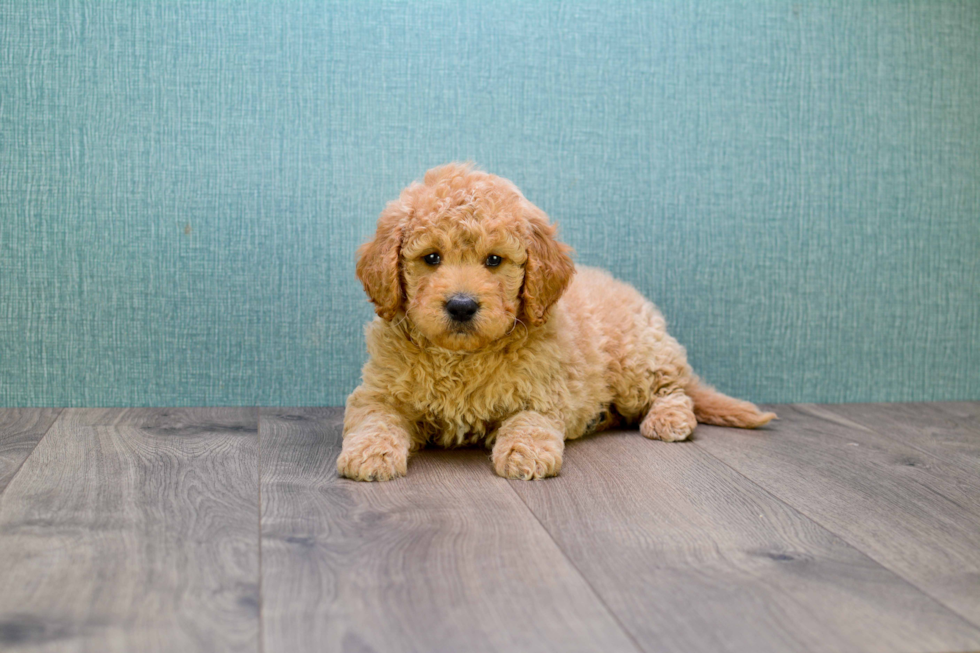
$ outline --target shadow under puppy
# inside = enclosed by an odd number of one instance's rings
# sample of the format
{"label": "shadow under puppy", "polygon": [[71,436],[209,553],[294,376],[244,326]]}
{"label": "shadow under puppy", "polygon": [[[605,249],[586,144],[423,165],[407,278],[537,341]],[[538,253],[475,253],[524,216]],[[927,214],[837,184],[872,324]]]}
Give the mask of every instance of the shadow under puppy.
{"label": "shadow under puppy", "polygon": [[559,474],[565,441],[620,424],[637,424],[646,438],[674,441],[686,439],[700,423],[752,428],[768,423],[776,415],[762,412],[753,404],[728,397],[701,383],[688,364],[684,348],[667,333],[665,321],[655,306],[631,287],[600,270],[573,266],[568,247],[555,239],[556,227],[511,182],[465,165],[451,164],[428,171],[422,183],[411,184],[381,212],[375,238],[360,248],[356,271],[379,316],[365,328],[369,358],[363,369],[363,382],[347,399],[342,451],[337,462],[340,475],[359,480],[385,480],[406,474],[409,454],[429,442],[444,447],[481,443],[491,448],[495,473],[512,479],[537,479]]}

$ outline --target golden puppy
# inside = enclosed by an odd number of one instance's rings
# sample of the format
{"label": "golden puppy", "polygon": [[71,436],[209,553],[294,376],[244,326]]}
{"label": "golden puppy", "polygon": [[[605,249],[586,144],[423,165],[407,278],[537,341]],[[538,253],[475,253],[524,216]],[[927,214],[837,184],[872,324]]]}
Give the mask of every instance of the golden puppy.
{"label": "golden puppy", "polygon": [[760,412],[754,404],[732,399],[700,383],[687,362],[685,349],[667,333],[664,319],[655,306],[630,286],[597,269],[575,268],[567,246],[555,240],[556,227],[511,182],[464,165],[451,164],[428,171],[423,182],[410,185],[381,213],[375,238],[360,248],[356,271],[379,316],[365,328],[370,358],[363,369],[363,382],[347,399],[342,451],[337,462],[340,475],[359,480],[385,480],[406,474],[409,453],[430,442],[445,447],[482,443],[491,448],[495,473],[512,479],[537,479],[557,475],[561,467],[565,441],[618,424],[636,424],[646,438],[674,441],[687,439],[698,422],[752,428],[765,424],[776,415]]}

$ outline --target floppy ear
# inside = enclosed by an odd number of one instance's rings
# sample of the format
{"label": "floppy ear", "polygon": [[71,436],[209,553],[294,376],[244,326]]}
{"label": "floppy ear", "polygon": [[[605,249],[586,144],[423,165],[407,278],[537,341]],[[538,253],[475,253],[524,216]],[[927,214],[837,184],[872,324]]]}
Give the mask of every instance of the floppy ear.
{"label": "floppy ear", "polygon": [[570,256],[571,248],[555,239],[557,228],[548,222],[547,216],[539,209],[531,204],[526,212],[530,230],[527,246],[527,257],[522,295],[524,313],[532,325],[538,326],[544,323],[549,309],[563,294],[575,270],[573,262]]}
{"label": "floppy ear", "polygon": [[399,261],[402,236],[402,222],[408,214],[403,204],[397,200],[389,203],[379,217],[376,234],[374,239],[362,245],[357,252],[356,274],[375,307],[375,312],[385,320],[391,320],[401,309],[403,302],[403,292],[400,278]]}

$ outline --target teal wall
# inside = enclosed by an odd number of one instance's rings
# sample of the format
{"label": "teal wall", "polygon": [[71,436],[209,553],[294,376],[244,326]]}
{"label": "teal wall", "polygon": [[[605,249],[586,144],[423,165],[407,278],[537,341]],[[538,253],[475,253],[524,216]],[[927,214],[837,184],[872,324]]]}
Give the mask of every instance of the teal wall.
{"label": "teal wall", "polygon": [[603,266],[636,285],[660,305],[702,376],[730,393],[765,402],[980,399],[980,2],[588,2],[296,2],[11,0],[0,3],[0,405],[340,404],[356,383],[363,358],[362,325],[372,314],[352,271],[355,247],[369,235],[384,203],[431,165],[464,158],[511,179],[557,221],[582,263]]}

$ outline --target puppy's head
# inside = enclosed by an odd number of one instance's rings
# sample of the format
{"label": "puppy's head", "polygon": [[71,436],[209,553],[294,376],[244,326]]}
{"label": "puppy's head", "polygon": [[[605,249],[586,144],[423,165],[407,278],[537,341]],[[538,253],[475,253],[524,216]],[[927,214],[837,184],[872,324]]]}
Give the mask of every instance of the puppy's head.
{"label": "puppy's head", "polygon": [[379,316],[389,321],[402,312],[434,345],[453,350],[477,350],[511,332],[518,319],[535,327],[544,323],[549,309],[563,293],[574,271],[568,247],[554,239],[556,230],[542,211],[529,202],[510,181],[462,165],[451,164],[427,171],[422,183],[412,184],[380,214],[376,237],[358,250],[357,273]]}

